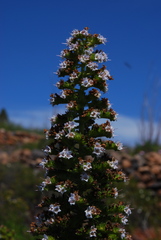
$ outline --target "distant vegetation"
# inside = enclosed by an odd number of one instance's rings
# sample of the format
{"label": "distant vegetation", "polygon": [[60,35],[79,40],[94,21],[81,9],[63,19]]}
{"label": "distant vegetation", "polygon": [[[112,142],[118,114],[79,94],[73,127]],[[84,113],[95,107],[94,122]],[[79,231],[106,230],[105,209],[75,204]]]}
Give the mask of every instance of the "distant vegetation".
{"label": "distant vegetation", "polygon": [[26,128],[22,125],[21,124],[17,124],[11,121],[6,110],[7,109],[2,108],[0,112],[0,128],[4,128],[5,130],[14,131],[24,131],[37,133],[39,134],[43,134],[43,129],[37,128],[35,129],[31,128],[33,129]]}

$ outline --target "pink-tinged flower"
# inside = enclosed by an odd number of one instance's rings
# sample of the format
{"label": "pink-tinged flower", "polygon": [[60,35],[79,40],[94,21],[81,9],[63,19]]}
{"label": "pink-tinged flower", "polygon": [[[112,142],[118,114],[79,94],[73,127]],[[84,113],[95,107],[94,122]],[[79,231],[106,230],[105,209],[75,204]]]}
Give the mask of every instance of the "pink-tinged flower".
{"label": "pink-tinged flower", "polygon": [[67,149],[64,149],[63,151],[59,153],[59,158],[65,158],[69,159],[73,157],[71,154],[72,152]]}
{"label": "pink-tinged flower", "polygon": [[96,119],[100,117],[100,112],[97,110],[93,110],[92,112],[91,110],[90,117],[91,117]]}
{"label": "pink-tinged flower", "polygon": [[92,152],[98,156],[100,156],[105,150],[101,145],[101,143],[100,145],[97,141],[94,146],[94,151]]}
{"label": "pink-tinged flower", "polygon": [[98,69],[98,64],[94,62],[89,62],[87,65],[87,67],[91,69],[93,71],[99,70]]}
{"label": "pink-tinged flower", "polygon": [[49,209],[49,211],[54,212],[52,213],[59,214],[57,213],[61,212],[60,205],[56,204],[50,204]]}
{"label": "pink-tinged flower", "polygon": [[88,182],[89,178],[89,175],[85,172],[84,172],[79,176],[81,176],[81,180],[84,181]]}
{"label": "pink-tinged flower", "polygon": [[81,85],[84,87],[89,87],[93,86],[93,80],[90,79],[86,77],[82,79]]}
{"label": "pink-tinged flower", "polygon": [[108,59],[107,55],[105,55],[107,54],[102,51],[95,54],[95,60],[99,62],[99,63],[106,62]]}
{"label": "pink-tinged flower", "polygon": [[129,216],[131,214],[131,210],[127,205],[124,209],[124,212]]}
{"label": "pink-tinged flower", "polygon": [[118,160],[114,159],[116,160],[108,161],[110,160],[107,161],[110,167],[114,169],[117,169],[118,167]]}
{"label": "pink-tinged flower", "polygon": [[91,226],[90,235],[90,237],[96,237],[97,235],[96,234],[97,228],[95,226]]}
{"label": "pink-tinged flower", "polygon": [[97,37],[97,39],[98,39],[100,43],[105,44],[107,41],[107,39],[103,37],[103,36],[99,34]]}
{"label": "pink-tinged flower", "polygon": [[59,185],[59,184],[55,186],[55,190],[61,193],[62,194],[66,192],[67,191],[65,187],[65,185]]}

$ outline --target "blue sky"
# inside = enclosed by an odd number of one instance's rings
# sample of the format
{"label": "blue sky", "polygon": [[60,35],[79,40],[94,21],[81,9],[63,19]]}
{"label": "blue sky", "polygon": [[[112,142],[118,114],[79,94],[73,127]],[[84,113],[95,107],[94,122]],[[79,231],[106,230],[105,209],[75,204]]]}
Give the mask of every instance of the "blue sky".
{"label": "blue sky", "polygon": [[[132,144],[138,140],[138,123],[140,116],[141,106],[145,92],[154,97],[154,82],[159,83],[161,76],[161,1],[159,0],[92,0],[71,1],[63,0],[59,1],[51,0],[0,0],[0,7],[1,37],[0,44],[1,57],[0,68],[1,87],[0,102],[0,109],[5,108],[9,115],[10,119],[33,127],[37,126],[44,127],[49,123],[49,119],[54,112],[59,111],[59,109],[52,109],[48,100],[50,94],[57,91],[54,85],[58,80],[57,76],[53,74],[58,68],[60,61],[59,52],[66,47],[62,44],[69,36],[73,29],[77,29],[81,30],[88,25],[91,33],[99,33],[108,39],[108,43],[102,47],[111,60],[106,64],[108,69],[115,80],[110,82],[108,91],[105,96],[109,98],[114,110],[118,111],[119,117],[116,126],[116,134],[119,141],[120,138],[123,142]],[[158,92],[158,99],[161,99]]]}

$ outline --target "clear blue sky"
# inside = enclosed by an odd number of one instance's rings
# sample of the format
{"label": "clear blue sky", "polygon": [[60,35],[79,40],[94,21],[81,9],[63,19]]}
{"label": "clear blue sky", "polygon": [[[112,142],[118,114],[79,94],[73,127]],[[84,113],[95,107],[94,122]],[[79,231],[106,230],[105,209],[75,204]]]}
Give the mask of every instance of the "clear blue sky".
{"label": "clear blue sky", "polygon": [[2,56],[0,62],[1,94],[0,92],[0,109],[5,108],[9,114],[10,118],[19,121],[21,120],[34,126],[44,124],[48,119],[47,112],[52,111],[48,101],[50,93],[54,93],[57,89],[53,86],[58,80],[57,76],[53,74],[58,68],[60,62],[59,53],[66,46],[61,44],[67,39],[74,28],[81,30],[88,25],[91,33],[99,33],[108,39],[108,43],[102,48],[108,55],[111,61],[107,62],[107,66],[115,80],[110,82],[109,89],[106,95],[113,104],[113,108],[117,111],[122,118],[133,119],[139,119],[141,106],[144,92],[152,92],[152,80],[161,78],[161,0],[97,0],[83,0],[79,1],[71,0],[63,0],[59,1],[51,0],[0,0],[0,15],[1,29],[0,50]]}

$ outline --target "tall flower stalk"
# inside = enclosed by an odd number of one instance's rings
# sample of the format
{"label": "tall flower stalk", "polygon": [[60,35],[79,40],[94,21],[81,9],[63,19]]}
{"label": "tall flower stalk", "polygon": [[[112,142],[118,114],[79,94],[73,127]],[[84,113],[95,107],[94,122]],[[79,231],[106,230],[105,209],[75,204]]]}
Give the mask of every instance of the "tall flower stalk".
{"label": "tall flower stalk", "polygon": [[[67,106],[65,114],[58,114],[51,118],[51,128],[46,133],[49,143],[44,150],[45,157],[39,165],[46,170],[46,176],[39,188],[43,193],[43,197],[41,203],[37,206],[41,209],[36,217],[36,221],[31,224],[31,233],[39,239],[46,240],[58,239],[61,240],[75,239],[79,240],[90,239],[107,240],[131,239],[130,235],[127,234],[124,228],[128,221],[128,216],[131,212],[130,208],[117,200],[118,190],[115,182],[126,181],[126,178],[123,172],[118,170],[118,161],[114,158],[107,154],[108,150],[121,150],[123,144],[110,140],[113,136],[113,128],[110,122],[116,120],[117,116],[116,112],[111,108],[111,104],[107,98],[101,98],[101,93],[107,92],[108,88],[107,80],[113,80],[109,72],[102,63],[108,60],[106,53],[101,50],[93,50],[98,45],[105,44],[106,40],[102,35],[89,33],[87,27],[82,30],[73,30],[70,38],[66,40],[67,49],[61,51],[60,56],[63,60],[60,64],[57,74],[61,79],[56,84],[61,93],[51,94],[51,103],[53,106],[62,104]],[[105,119],[105,123],[99,124],[98,118]]]}

